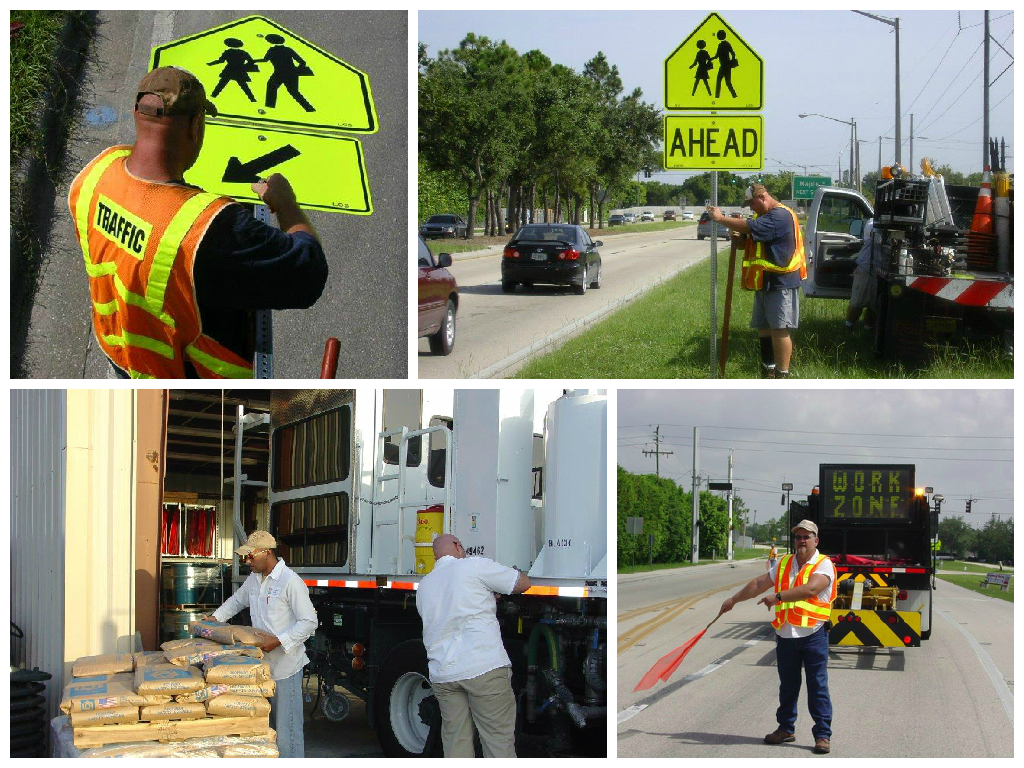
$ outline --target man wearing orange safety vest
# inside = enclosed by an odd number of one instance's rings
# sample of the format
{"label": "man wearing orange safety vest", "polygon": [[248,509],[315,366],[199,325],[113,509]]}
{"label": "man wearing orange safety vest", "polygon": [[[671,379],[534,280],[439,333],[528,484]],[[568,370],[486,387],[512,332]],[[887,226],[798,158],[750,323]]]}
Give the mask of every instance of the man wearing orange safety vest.
{"label": "man wearing orange safety vest", "polygon": [[206,115],[217,116],[216,107],[207,99],[202,85],[191,73],[176,67],[159,67],[140,81],[134,100],[135,145],[110,147],[89,163],[71,184],[69,203],[88,278],[95,338],[119,378],[242,378],[253,377],[250,311],[265,309],[309,308],[320,296],[327,278],[327,263],[316,232],[298,206],[290,185],[280,173],[254,182],[251,187],[278,218],[280,230],[257,221],[250,212],[233,201],[184,183],[183,174],[195,164],[203,145]]}
{"label": "man wearing orange safety vest", "polygon": [[753,312],[750,325],[758,331],[762,364],[762,375],[766,378],[789,378],[792,349],[791,331],[799,326],[799,294],[801,281],[807,276],[802,233],[795,211],[773,199],[762,184],[754,184],[746,190],[744,206],[749,205],[757,216],[750,220],[724,216],[719,208],[710,208],[709,213],[714,221],[746,237],[742,267],[742,285],[746,289],[755,291]]}
{"label": "man wearing orange safety vest", "polygon": [[736,603],[752,598],[771,588],[774,592],[759,601],[775,612],[772,625],[775,630],[780,704],[776,712],[778,728],[763,738],[766,744],[779,744],[795,741],[795,725],[797,717],[797,704],[801,683],[801,670],[805,670],[808,687],[808,705],[813,722],[812,735],[815,740],[814,753],[824,754],[830,751],[832,707],[828,689],[827,671],[829,636],[825,628],[836,593],[836,574],[831,560],[817,551],[818,527],[813,521],[803,520],[792,529],[795,554],[784,555],[768,572],[754,579],[722,604],[720,614],[731,610]]}

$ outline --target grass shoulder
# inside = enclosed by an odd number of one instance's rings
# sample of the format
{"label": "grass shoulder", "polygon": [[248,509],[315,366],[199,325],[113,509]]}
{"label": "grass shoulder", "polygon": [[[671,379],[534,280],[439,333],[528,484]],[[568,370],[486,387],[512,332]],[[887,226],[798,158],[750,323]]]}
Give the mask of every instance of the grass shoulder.
{"label": "grass shoulder", "polygon": [[[640,563],[634,566],[619,564],[617,573],[624,574],[639,573],[681,568],[727,562],[724,558],[719,557],[715,559],[702,559],[696,564],[691,562],[659,563],[652,564]],[[734,561],[744,560],[767,557],[767,550],[757,549],[736,549],[734,553]]]}
{"label": "grass shoulder", "polygon": [[983,577],[979,575],[961,574],[938,574],[937,578],[977,593],[1003,600],[1013,602],[1014,586],[1014,578],[1010,580],[1009,590],[1005,592],[998,586],[982,587]]}
{"label": "grass shoulder", "polygon": [[1013,573],[1013,568],[1005,566],[1001,568],[997,565],[982,564],[971,562],[956,560],[950,561],[938,561],[936,564],[937,570],[965,572],[968,573],[979,573],[983,574],[991,572],[1008,572]]}

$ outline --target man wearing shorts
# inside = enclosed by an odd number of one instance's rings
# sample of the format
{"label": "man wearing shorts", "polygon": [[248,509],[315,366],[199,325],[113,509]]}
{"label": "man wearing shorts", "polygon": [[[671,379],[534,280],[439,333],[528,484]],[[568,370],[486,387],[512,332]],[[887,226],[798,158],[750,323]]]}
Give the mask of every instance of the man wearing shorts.
{"label": "man wearing shorts", "polygon": [[708,209],[713,221],[747,237],[743,260],[742,283],[744,288],[755,291],[751,327],[758,330],[763,374],[764,378],[788,378],[793,347],[791,332],[799,325],[799,293],[801,281],[806,275],[802,233],[795,212],[771,197],[762,183],[747,188],[744,204],[750,206],[757,216],[749,220],[725,216],[716,206]]}
{"label": "man wearing shorts", "polygon": [[874,325],[874,308],[876,282],[872,276],[871,267],[873,219],[867,219],[864,226],[863,239],[863,245],[856,259],[856,267],[854,272],[850,303],[847,311],[846,328],[852,330],[860,317],[862,310],[866,309],[865,316],[865,328],[871,330]]}

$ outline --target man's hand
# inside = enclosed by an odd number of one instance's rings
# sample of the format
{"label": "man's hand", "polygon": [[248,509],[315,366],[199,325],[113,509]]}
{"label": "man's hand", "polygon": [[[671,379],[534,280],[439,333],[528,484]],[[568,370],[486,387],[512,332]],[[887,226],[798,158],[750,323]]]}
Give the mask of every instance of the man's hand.
{"label": "man's hand", "polygon": [[777,603],[775,592],[767,595],[759,600],[757,604],[765,604],[768,609],[772,610]]}
{"label": "man's hand", "polygon": [[273,213],[277,214],[279,210],[298,207],[294,191],[286,178],[277,172],[266,178],[251,184],[252,189],[263,201]]}
{"label": "man's hand", "polygon": [[712,220],[717,222],[724,218],[720,208],[713,206],[708,206],[707,210]]}
{"label": "man's hand", "polygon": [[731,610],[735,606],[735,601],[733,597],[728,597],[722,604],[719,614],[720,615]]}
{"label": "man's hand", "polygon": [[261,641],[256,645],[266,653],[271,651],[281,646],[280,640],[274,635],[261,631],[260,633]]}

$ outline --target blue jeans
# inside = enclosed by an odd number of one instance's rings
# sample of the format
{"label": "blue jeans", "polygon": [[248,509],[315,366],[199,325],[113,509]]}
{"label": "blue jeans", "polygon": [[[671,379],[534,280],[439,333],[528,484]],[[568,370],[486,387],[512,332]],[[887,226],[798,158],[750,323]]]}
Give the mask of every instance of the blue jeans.
{"label": "blue jeans", "polygon": [[303,725],[304,719],[303,702],[301,686],[303,675],[301,668],[297,673],[288,678],[275,681],[276,687],[275,695],[271,699],[270,725],[277,731],[277,746],[281,758],[304,758],[304,744]]}
{"label": "blue jeans", "polygon": [[815,738],[831,738],[832,707],[828,690],[827,668],[829,644],[827,631],[823,627],[805,638],[784,638],[777,636],[777,664],[780,682],[779,695],[780,705],[777,711],[777,720],[780,728],[789,733],[794,733],[797,716],[797,705],[801,684],[801,667],[806,671],[809,710],[814,723],[812,733]]}

